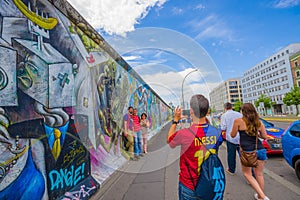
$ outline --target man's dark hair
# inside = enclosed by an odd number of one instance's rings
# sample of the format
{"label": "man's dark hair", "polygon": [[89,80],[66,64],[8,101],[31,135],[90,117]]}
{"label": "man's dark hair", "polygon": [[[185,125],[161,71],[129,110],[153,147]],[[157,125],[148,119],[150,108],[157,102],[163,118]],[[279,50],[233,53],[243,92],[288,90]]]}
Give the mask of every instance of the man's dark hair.
{"label": "man's dark hair", "polygon": [[209,108],[209,103],[207,99],[202,95],[198,94],[193,96],[192,97],[190,101],[190,106],[194,113],[197,118],[201,118],[206,116],[207,113]]}
{"label": "man's dark hair", "polygon": [[134,107],[130,106],[129,105],[128,110],[133,109],[133,108]]}
{"label": "man's dark hair", "polygon": [[227,109],[225,110],[232,109],[232,104],[229,102],[228,102],[224,104],[224,108]]}

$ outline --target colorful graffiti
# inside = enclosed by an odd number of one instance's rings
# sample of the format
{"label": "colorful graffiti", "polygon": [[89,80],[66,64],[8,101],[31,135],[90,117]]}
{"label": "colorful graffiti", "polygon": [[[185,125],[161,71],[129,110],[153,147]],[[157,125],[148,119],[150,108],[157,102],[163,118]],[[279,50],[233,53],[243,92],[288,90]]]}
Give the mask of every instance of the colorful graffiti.
{"label": "colorful graffiti", "polygon": [[97,191],[102,183],[118,168],[125,163],[128,156],[127,152],[122,148],[122,130],[123,116],[129,105],[136,107],[140,113],[144,112],[148,114],[151,125],[150,129],[154,132],[169,120],[170,109],[127,64],[80,15],[66,0],[0,0],[0,135],[0,199],[32,199],[33,195],[37,199],[87,199]]}

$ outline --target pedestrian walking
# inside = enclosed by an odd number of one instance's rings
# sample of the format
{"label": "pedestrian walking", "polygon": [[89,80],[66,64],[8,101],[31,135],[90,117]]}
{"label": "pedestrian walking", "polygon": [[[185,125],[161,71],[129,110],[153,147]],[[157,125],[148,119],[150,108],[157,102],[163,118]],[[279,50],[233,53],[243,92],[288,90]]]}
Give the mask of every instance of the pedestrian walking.
{"label": "pedestrian walking", "polygon": [[128,112],[124,115],[123,119],[124,129],[124,135],[127,139],[126,147],[128,150],[129,155],[131,160],[135,160],[134,153],[134,141],[133,120],[132,116],[133,112],[133,107],[131,106],[128,107]]}
{"label": "pedestrian walking", "polygon": [[[178,194],[179,200],[196,199],[200,199],[197,195],[195,189],[196,184],[198,180],[201,175],[200,170],[203,163],[207,157],[207,153],[214,152],[215,155],[218,143],[218,138],[222,140],[221,133],[214,127],[213,127],[207,123],[206,115],[208,111],[209,105],[209,101],[201,94],[192,96],[190,103],[190,113],[192,121],[191,127],[182,129],[176,131],[176,126],[182,117],[182,109],[178,107],[174,109],[174,119],[168,133],[167,142],[171,148],[175,148],[177,146],[181,146],[180,161],[180,170],[179,177]],[[223,196],[223,192],[222,191],[219,195],[221,200]],[[223,183],[224,188],[226,183]],[[203,143],[199,141],[205,141]]]}
{"label": "pedestrian walking", "polygon": [[207,120],[212,126],[211,112],[211,107],[210,109],[209,107],[208,112],[206,115]]}
{"label": "pedestrian walking", "polygon": [[232,129],[233,124],[235,119],[243,117],[242,116],[242,114],[238,112],[232,110],[232,104],[228,102],[224,104],[224,108],[226,111],[221,117],[221,128],[223,132],[224,130],[226,135],[227,155],[227,161],[228,167],[226,170],[227,174],[234,175],[236,168],[236,153],[237,151],[239,155],[239,136],[238,132],[236,138],[232,138],[230,134]]}
{"label": "pedestrian walking", "polygon": [[244,103],[241,109],[242,113],[242,118],[235,119],[231,133],[231,137],[236,138],[238,131],[240,135],[240,145],[243,151],[248,152],[254,151],[256,149],[258,163],[256,167],[254,167],[255,178],[253,177],[252,172],[252,167],[245,166],[241,163],[242,172],[247,181],[248,181],[256,192],[254,195],[255,199],[264,200],[270,200],[266,195],[265,197],[264,188],[264,178],[263,173],[264,163],[267,158],[266,151],[261,142],[257,137],[259,137],[263,139],[267,139],[267,135],[266,130],[263,124],[260,120],[257,112],[254,106],[250,103]]}
{"label": "pedestrian walking", "polygon": [[141,132],[140,117],[138,116],[137,109],[133,109],[133,116],[132,114],[133,122],[134,138],[134,153],[135,157],[139,159],[141,155],[142,156],[143,156],[142,151],[142,143]]}
{"label": "pedestrian walking", "polygon": [[149,120],[147,119],[147,115],[146,113],[142,113],[141,115],[141,119],[140,121],[142,134],[143,146],[143,153],[145,153],[146,155],[147,151],[147,142],[148,134],[148,130],[150,126]]}

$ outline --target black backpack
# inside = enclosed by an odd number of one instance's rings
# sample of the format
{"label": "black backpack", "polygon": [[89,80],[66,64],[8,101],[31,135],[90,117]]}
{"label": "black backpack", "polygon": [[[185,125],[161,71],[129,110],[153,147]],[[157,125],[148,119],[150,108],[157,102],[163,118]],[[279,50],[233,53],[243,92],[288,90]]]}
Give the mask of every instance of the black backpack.
{"label": "black backpack", "polygon": [[196,184],[197,185],[195,185],[191,175],[190,170],[189,169],[189,173],[195,189],[196,196],[203,200],[222,200],[224,194],[226,181],[225,176],[225,172],[222,163],[217,154],[213,153],[208,149],[204,145],[201,140],[192,130],[188,128],[188,129],[202,144],[210,154],[206,160],[204,160],[201,166],[200,175]]}

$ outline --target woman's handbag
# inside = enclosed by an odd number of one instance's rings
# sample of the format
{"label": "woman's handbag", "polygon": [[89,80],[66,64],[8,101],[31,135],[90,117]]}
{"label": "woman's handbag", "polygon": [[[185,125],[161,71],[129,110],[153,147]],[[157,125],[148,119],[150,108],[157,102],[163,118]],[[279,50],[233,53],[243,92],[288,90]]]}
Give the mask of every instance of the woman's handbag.
{"label": "woman's handbag", "polygon": [[256,146],[255,150],[250,152],[244,151],[243,151],[241,147],[240,150],[240,159],[243,166],[250,167],[257,167],[258,163],[257,154],[257,141],[258,137],[256,134]]}

